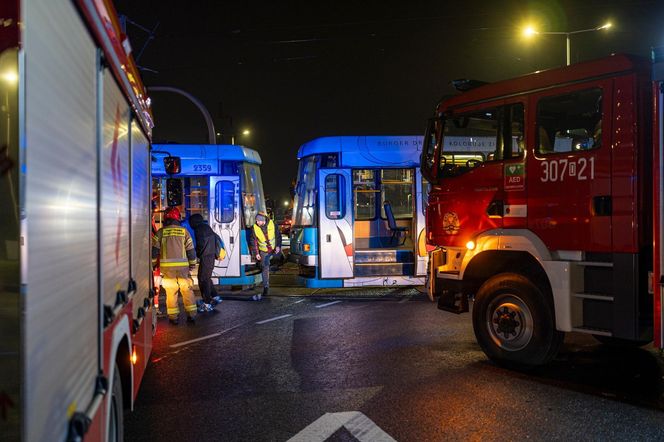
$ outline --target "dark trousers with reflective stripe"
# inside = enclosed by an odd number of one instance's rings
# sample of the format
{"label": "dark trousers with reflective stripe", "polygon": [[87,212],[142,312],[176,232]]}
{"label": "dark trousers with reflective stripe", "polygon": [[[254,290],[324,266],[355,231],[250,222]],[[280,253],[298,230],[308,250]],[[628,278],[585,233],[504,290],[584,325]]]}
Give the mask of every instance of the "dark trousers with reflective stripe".
{"label": "dark trousers with reflective stripe", "polygon": [[214,296],[218,296],[211,277],[213,272],[215,261],[215,255],[208,255],[201,258],[198,269],[198,283],[202,298],[204,302],[209,304]]}

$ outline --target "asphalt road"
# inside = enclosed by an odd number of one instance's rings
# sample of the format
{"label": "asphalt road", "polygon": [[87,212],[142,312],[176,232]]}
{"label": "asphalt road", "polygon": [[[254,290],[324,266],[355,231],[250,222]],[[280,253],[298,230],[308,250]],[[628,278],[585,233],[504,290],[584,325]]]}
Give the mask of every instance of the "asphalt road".
{"label": "asphalt road", "polygon": [[[489,362],[476,344],[468,314],[458,316],[440,310],[413,289],[397,289],[393,298],[369,299],[324,298],[272,296],[262,301],[224,300],[215,314],[201,315],[196,325],[173,326],[161,317],[150,364],[134,412],[125,417],[125,438],[130,441],[286,441],[290,439],[308,441],[397,440],[401,441],[474,440],[664,440],[664,412],[658,409],[663,380],[658,353],[646,349],[612,349],[599,344],[590,336],[569,334],[559,357],[550,365],[528,373],[510,371]],[[292,289],[273,288],[274,295],[288,295]]]}

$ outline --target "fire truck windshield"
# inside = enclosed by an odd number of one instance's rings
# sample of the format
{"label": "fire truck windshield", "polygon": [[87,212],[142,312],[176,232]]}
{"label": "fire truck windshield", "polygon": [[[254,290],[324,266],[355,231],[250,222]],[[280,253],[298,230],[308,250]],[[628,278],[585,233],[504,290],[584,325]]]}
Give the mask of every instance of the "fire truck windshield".
{"label": "fire truck windshield", "polygon": [[440,177],[451,177],[464,173],[486,161],[501,159],[502,143],[499,134],[498,113],[494,108],[468,114],[447,118],[443,126],[441,148],[438,169]]}
{"label": "fire truck windshield", "polygon": [[[519,157],[523,155],[523,105],[519,103],[498,108],[489,108],[456,115],[448,115],[443,119],[435,119],[430,122],[425,141],[422,157],[422,170],[431,176],[424,175],[433,183],[437,179],[459,176],[479,166],[485,162],[500,161],[507,158]],[[511,139],[511,143],[504,143],[503,139]]]}

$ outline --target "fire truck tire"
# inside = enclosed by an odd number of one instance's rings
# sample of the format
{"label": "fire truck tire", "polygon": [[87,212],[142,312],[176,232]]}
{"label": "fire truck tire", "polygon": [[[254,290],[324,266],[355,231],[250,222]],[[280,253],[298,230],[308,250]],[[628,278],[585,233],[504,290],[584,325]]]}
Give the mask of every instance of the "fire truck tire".
{"label": "fire truck tire", "polygon": [[481,286],[476,295],[472,313],[474,330],[477,340],[485,354],[491,359],[500,364],[512,368],[525,369],[548,363],[557,353],[565,335],[555,329],[555,321],[552,303],[540,289],[526,277],[516,273],[503,273],[491,277]]}
{"label": "fire truck tire", "polygon": [[122,388],[122,383],[119,367],[115,364],[114,368],[112,386],[112,393],[110,401],[110,407],[108,431],[108,442],[123,442],[124,437],[124,414]]}

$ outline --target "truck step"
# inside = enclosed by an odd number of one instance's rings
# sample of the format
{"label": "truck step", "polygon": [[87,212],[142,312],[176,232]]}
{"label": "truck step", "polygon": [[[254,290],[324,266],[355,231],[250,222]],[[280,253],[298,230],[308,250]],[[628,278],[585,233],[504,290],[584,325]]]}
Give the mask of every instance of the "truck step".
{"label": "truck step", "polygon": [[573,296],[577,298],[588,299],[590,299],[602,301],[612,302],[614,301],[614,297],[610,295],[595,293],[574,293]]}
{"label": "truck step", "polygon": [[588,261],[572,261],[572,263],[580,266],[591,267],[603,267],[612,268],[614,263],[610,262]]}
{"label": "truck step", "polygon": [[603,329],[588,327],[583,326],[581,327],[576,327],[572,328],[573,331],[583,333],[610,337],[612,335],[611,331]]}

